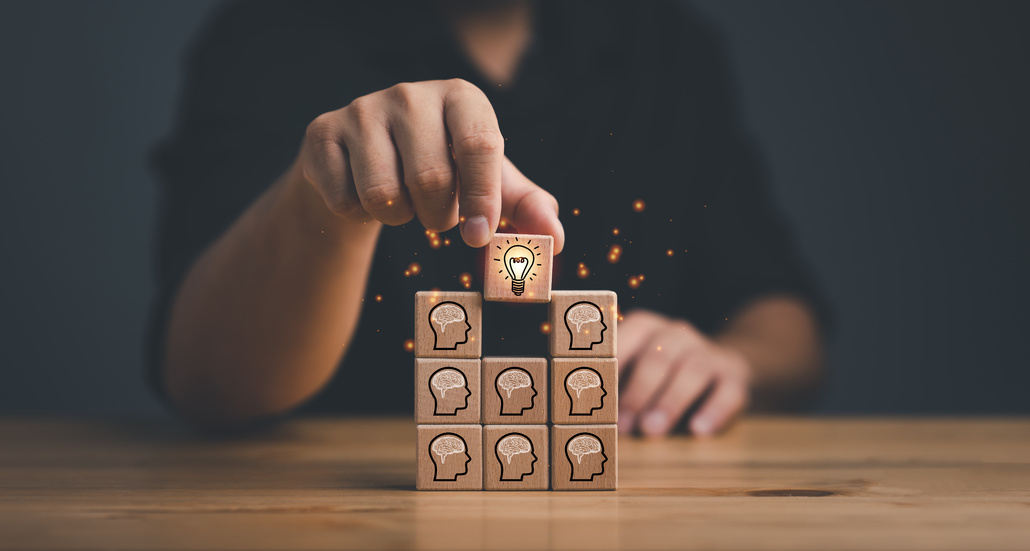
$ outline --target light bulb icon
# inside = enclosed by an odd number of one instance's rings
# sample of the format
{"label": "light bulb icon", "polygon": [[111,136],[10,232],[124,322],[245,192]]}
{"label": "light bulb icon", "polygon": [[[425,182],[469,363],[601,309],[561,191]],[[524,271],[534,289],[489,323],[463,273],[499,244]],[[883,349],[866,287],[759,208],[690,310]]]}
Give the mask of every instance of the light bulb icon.
{"label": "light bulb icon", "polygon": [[521,296],[525,289],[525,282],[527,278],[531,280],[535,274],[534,267],[540,265],[535,262],[536,256],[533,249],[539,249],[539,244],[531,249],[532,240],[527,240],[525,244],[519,243],[517,237],[513,237],[515,244],[508,240],[505,241],[509,246],[504,252],[502,258],[495,258],[494,260],[502,262],[505,268],[498,273],[506,271],[512,282],[511,287],[514,296]]}

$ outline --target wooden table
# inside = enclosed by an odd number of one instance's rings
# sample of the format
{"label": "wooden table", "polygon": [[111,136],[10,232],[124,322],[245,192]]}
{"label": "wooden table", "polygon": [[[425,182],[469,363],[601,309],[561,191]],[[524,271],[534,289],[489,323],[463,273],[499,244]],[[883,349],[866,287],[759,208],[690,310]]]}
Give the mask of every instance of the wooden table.
{"label": "wooden table", "polygon": [[620,443],[620,491],[603,493],[499,492],[430,493],[414,491],[413,424],[409,421],[317,419],[291,421],[262,434],[229,440],[202,439],[168,422],[10,418],[0,421],[0,549],[162,549],[581,548],[858,549],[1030,549],[1030,419],[862,419],[750,418],[720,439],[701,441],[684,438],[650,441],[623,438]]}

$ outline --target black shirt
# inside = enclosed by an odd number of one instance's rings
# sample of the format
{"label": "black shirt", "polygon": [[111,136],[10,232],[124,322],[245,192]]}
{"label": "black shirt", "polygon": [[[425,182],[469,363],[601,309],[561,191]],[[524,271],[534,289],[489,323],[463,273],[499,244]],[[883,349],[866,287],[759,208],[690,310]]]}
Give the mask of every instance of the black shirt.
{"label": "black shirt", "polygon": [[[507,155],[523,173],[557,197],[567,237],[565,252],[556,258],[553,289],[615,289],[623,312],[642,307],[689,320],[705,332],[714,332],[748,301],[774,292],[799,296],[822,313],[822,302],[766,189],[766,176],[741,123],[729,77],[725,51],[710,28],[678,2],[539,2],[533,41],[510,86],[491,85],[465,57],[440,16],[425,2],[314,3],[252,2],[230,4],[219,11],[190,51],[183,97],[174,131],[154,155],[162,193],[157,263],[158,288],[150,336],[151,380],[155,382],[171,298],[193,262],[293,161],[308,123],[320,114],[343,107],[356,98],[400,82],[463,78],[483,89],[497,112]],[[317,411],[411,412],[412,355],[404,345],[412,337],[414,293],[420,289],[465,290],[459,274],[473,274],[472,289],[482,288],[482,253],[464,246],[456,229],[443,233],[435,249],[417,221],[382,230],[357,333],[332,383],[305,408]],[[546,319],[546,306],[484,303],[483,355],[546,355],[546,338],[539,327]],[[619,262],[608,262],[611,245],[622,247]],[[419,273],[404,275],[412,262],[420,265]],[[590,273],[580,278],[580,262]],[[643,275],[637,287],[629,278]]]}

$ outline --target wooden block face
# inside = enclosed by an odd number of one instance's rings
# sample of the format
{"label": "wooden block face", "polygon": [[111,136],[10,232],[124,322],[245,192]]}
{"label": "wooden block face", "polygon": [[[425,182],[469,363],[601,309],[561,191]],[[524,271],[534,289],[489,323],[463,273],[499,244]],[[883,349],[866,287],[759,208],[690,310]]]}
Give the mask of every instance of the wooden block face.
{"label": "wooden block face", "polygon": [[548,391],[547,360],[542,358],[487,357],[482,359],[482,423],[487,424],[532,424],[541,425],[548,423]]}
{"label": "wooden block face", "polygon": [[416,439],[417,466],[416,485],[417,490],[481,490],[483,486],[482,467],[482,427],[478,425],[418,425]]}
{"label": "wooden block face", "polygon": [[485,425],[483,429],[483,487],[487,490],[547,490],[550,482],[549,461],[549,431],[547,425]]}
{"label": "wooden block face", "polygon": [[617,294],[611,291],[552,291],[549,308],[550,336],[550,354],[555,357],[615,357],[617,338]]}
{"label": "wooden block face", "polygon": [[415,358],[415,419],[418,424],[462,424],[481,423],[481,367],[479,359],[459,359]]}
{"label": "wooden block face", "polygon": [[521,234],[503,234],[497,233],[488,245],[484,281],[484,299],[490,301],[515,302],[546,302],[550,301],[553,254],[553,238],[548,236]]}
{"label": "wooden block face", "polygon": [[417,357],[477,358],[481,356],[482,331],[482,296],[477,292],[456,292],[422,291],[416,293],[414,350]]}
{"label": "wooden block face", "polygon": [[618,419],[618,377],[617,360],[613,358],[553,358],[551,362],[551,380],[552,386],[551,421],[556,424],[601,424],[616,423]]}
{"label": "wooden block face", "polygon": [[618,437],[616,424],[606,424],[604,425],[554,425],[551,429],[551,456],[552,490],[615,490],[618,485]]}

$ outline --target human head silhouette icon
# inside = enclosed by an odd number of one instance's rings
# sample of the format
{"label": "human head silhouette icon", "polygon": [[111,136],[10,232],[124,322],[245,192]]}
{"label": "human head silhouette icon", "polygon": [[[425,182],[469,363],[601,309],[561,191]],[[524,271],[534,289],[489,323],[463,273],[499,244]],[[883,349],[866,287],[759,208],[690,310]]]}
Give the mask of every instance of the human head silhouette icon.
{"label": "human head silhouette icon", "polygon": [[531,440],[521,433],[510,433],[498,440],[495,449],[495,455],[501,467],[501,481],[522,481],[525,476],[533,474],[537,460]]}
{"label": "human head silhouette icon", "polygon": [[495,390],[500,398],[501,406],[501,415],[522,415],[526,409],[532,409],[537,393],[532,377],[529,372],[519,367],[511,367],[500,372],[495,380]]}
{"label": "human head silhouette icon", "polygon": [[571,438],[566,445],[566,456],[571,466],[570,481],[591,481],[596,475],[604,474],[604,466],[607,461],[602,441],[595,435],[588,433],[580,433]]}
{"label": "human head silhouette icon", "polygon": [[603,384],[603,379],[597,371],[588,367],[581,367],[570,372],[565,379],[565,391],[570,400],[570,415],[591,415],[594,411],[603,407],[604,398],[607,394]]}
{"label": "human head silhouette icon", "polygon": [[607,326],[604,322],[601,308],[589,301],[581,301],[571,305],[565,312],[565,324],[570,336],[570,350],[591,350],[595,344],[602,343]]}
{"label": "human head silhouette icon", "polygon": [[466,378],[462,372],[452,367],[443,367],[432,374],[429,379],[429,387],[434,400],[434,415],[456,415],[458,411],[468,408],[468,398],[472,393],[468,387]]}
{"label": "human head silhouette icon", "polygon": [[428,450],[434,465],[434,481],[453,481],[468,472],[468,464],[471,460],[466,443],[462,437],[453,433],[444,433],[434,438],[431,442]]}
{"label": "human head silhouette icon", "polygon": [[468,342],[468,333],[471,329],[466,311],[462,305],[452,301],[446,301],[438,304],[431,309],[429,315],[429,323],[434,333],[434,350],[456,350],[458,345]]}

